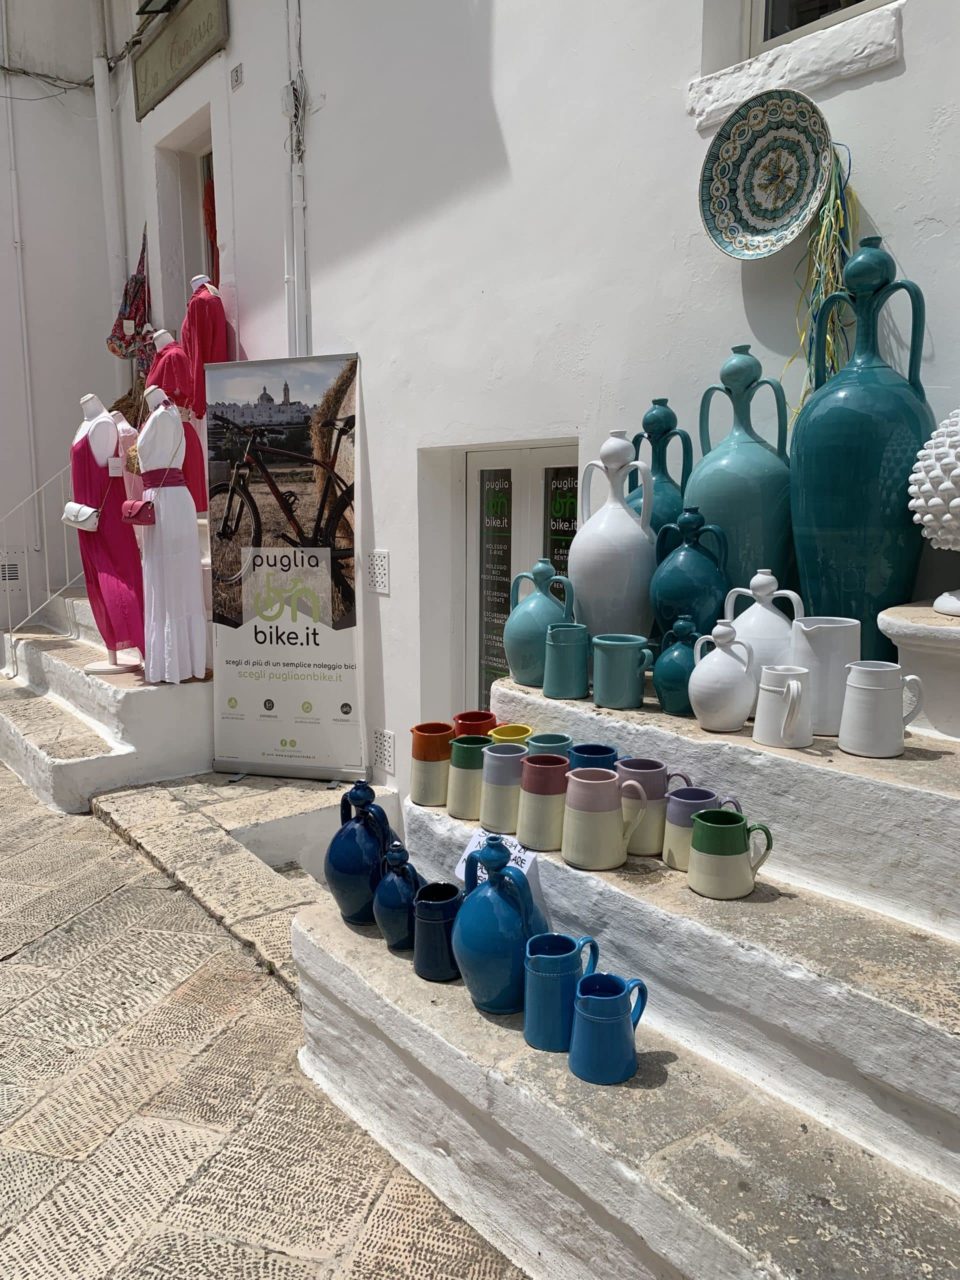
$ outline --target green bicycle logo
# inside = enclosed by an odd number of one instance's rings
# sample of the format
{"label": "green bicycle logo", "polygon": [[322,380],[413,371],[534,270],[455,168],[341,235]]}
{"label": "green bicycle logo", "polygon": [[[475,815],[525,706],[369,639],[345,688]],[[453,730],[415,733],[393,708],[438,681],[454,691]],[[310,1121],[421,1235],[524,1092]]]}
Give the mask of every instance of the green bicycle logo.
{"label": "green bicycle logo", "polygon": [[317,623],[322,620],[322,604],[319,596],[298,576],[281,585],[272,571],[267,571],[253,598],[253,609],[262,621],[275,621],[283,616],[285,609],[289,606],[291,622],[297,622],[300,611]]}

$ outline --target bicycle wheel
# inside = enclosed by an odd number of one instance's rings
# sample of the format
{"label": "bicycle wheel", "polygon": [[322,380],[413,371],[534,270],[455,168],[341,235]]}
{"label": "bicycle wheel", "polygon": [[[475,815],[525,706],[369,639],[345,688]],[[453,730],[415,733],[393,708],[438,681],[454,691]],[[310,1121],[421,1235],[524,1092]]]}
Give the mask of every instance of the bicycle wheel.
{"label": "bicycle wheel", "polygon": [[249,491],[243,487],[224,482],[211,487],[208,516],[211,546],[211,570],[214,581],[224,585],[238,583],[243,575],[242,549],[246,547],[261,546],[261,523],[259,511]]}
{"label": "bicycle wheel", "polygon": [[335,624],[353,611],[355,606],[355,540],[353,503],[354,499],[354,486],[350,483],[335,500],[322,532],[322,544],[331,549],[331,576],[335,592],[334,607],[334,618]]}

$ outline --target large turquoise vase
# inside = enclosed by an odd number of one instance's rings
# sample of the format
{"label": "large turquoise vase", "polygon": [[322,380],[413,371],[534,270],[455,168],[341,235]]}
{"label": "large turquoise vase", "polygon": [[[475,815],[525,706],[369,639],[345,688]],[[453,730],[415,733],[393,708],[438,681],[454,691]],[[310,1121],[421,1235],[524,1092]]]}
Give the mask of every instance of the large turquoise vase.
{"label": "large turquoise vase", "polygon": [[[526,686],[543,687],[547,629],[553,623],[572,623],[574,615],[574,595],[570,580],[557,573],[549,559],[539,559],[531,572],[522,572],[514,578],[511,590],[511,612],[504,626],[503,645],[512,677],[516,682]],[[530,580],[535,588],[521,602],[518,596],[522,580]],[[552,584],[558,584],[564,589],[564,603],[560,603],[551,592]]]}
{"label": "large turquoise vase", "polygon": [[[683,508],[683,493],[690,476],[692,465],[692,445],[688,433],[677,427],[677,417],[666,399],[654,399],[651,406],[642,419],[643,432],[632,438],[636,458],[640,458],[640,447],[645,439],[651,446],[651,471],[654,492],[651,528],[655,534],[665,525],[676,521]],[[667,464],[667,446],[673,438],[679,440],[681,447],[681,476],[679,485],[670,475]],[[628,482],[627,503],[639,511],[642,507],[642,493],[636,475],[632,473]]]}
{"label": "large turquoise vase", "polygon": [[[844,269],[845,290],[826,298],[817,319],[814,380],[816,389],[799,415],[792,437],[791,506],[801,592],[808,614],[856,618],[860,621],[863,659],[891,659],[894,650],[876,626],[879,611],[910,601],[923,540],[908,508],[908,482],[915,456],[934,430],[935,422],[919,377],[925,314],[923,295],[917,285],[907,280],[894,281],[895,263],[876,236],[863,239]],[[882,360],[878,352],[878,315],[889,298],[902,289],[913,303],[908,378],[903,377]],[[855,311],[857,322],[855,351],[845,368],[826,381],[825,356],[829,315],[844,301]]]}
{"label": "large turquoise vase", "polygon": [[651,581],[650,593],[657,621],[663,633],[668,631],[682,614],[692,616],[698,632],[709,635],[721,615],[730,585],[726,575],[728,548],[726,536],[720,527],[706,524],[698,508],[684,508],[676,523],[665,524],[658,534],[656,549],[658,566]]}
{"label": "large turquoise vase", "polygon": [[[684,493],[684,505],[698,507],[706,521],[724,530],[729,544],[728,576],[733,584],[745,584],[761,566],[768,567],[781,582],[790,580],[794,569],[790,516],[790,472],[786,448],[787,412],[783,389],[777,380],[761,378],[762,367],[747,345],[737,346],[720,370],[721,386],[710,386],[703,395],[700,413],[700,439],[703,457],[694,469]],[[765,385],[773,391],[777,410],[777,444],[775,449],[755,432],[751,418],[751,406],[756,392]],[[733,411],[733,426],[727,437],[714,448],[710,441],[709,418],[712,399],[718,393],[728,397]]]}

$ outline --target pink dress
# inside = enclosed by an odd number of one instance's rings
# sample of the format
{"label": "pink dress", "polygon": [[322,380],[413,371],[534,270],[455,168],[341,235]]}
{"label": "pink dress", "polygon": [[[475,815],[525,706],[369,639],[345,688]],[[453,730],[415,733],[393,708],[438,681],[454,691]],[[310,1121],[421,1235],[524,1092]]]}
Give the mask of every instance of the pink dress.
{"label": "pink dress", "polygon": [[99,465],[90,447],[89,434],[85,434],[71,445],[72,494],[76,501],[101,508],[98,529],[94,532],[78,531],[80,551],[91,609],[106,648],[110,650],[133,649],[144,652],[144,601],[141,563],[133,526],[122,523],[121,509],[125,496],[124,482],[118,477],[110,480],[107,468]]}

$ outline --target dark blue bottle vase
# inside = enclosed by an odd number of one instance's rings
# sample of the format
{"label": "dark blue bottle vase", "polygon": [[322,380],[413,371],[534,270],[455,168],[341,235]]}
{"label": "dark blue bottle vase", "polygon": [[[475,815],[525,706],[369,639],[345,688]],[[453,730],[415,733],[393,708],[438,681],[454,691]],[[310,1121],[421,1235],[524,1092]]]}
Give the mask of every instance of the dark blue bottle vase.
{"label": "dark blue bottle vase", "polygon": [[331,840],[324,859],[324,874],[327,885],[345,921],[352,924],[374,924],[373,902],[375,891],[381,879],[384,856],[393,837],[387,817],[382,808],[375,803],[375,793],[368,783],[360,781],[341,800],[341,827]]}
{"label": "dark blue bottle vase", "polygon": [[415,919],[414,902],[418,891],[426,882],[409,861],[409,854],[400,840],[392,842],[386,853],[382,878],[376,888],[373,901],[374,918],[390,950],[399,952],[414,949]]}

